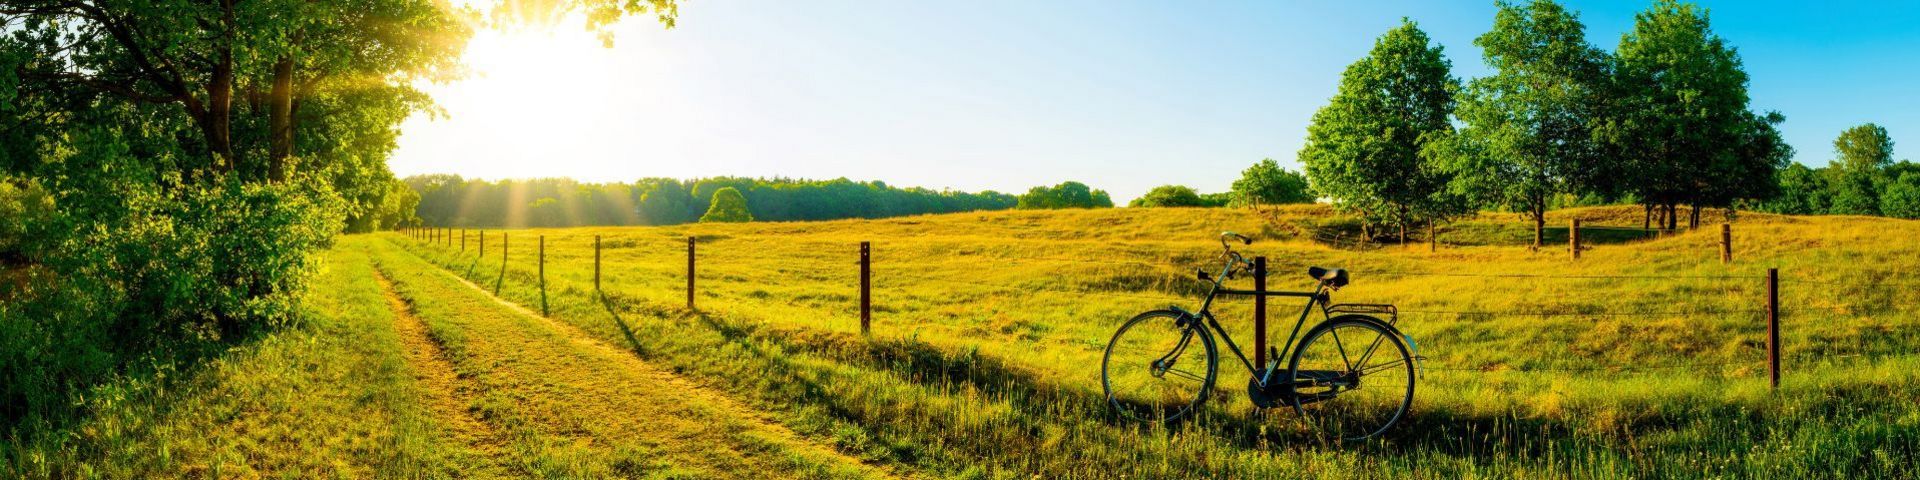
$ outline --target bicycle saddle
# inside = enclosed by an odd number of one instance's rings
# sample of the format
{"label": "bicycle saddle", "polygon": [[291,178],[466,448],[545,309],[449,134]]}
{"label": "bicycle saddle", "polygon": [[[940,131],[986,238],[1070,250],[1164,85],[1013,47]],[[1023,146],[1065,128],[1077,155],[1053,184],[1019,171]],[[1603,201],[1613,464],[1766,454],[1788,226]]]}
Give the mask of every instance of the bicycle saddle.
{"label": "bicycle saddle", "polygon": [[1349,276],[1347,271],[1343,269],[1335,268],[1310,267],[1308,272],[1309,276],[1317,280],[1327,283],[1329,286],[1337,288],[1346,286],[1349,282]]}

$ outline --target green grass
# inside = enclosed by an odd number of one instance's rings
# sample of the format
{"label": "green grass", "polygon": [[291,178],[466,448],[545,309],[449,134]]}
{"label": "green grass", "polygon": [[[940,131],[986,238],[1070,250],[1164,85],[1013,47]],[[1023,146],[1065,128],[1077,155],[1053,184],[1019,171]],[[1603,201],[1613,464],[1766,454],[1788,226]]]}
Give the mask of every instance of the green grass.
{"label": "green grass", "polygon": [[351,248],[370,248],[414,316],[415,312],[458,376],[452,386],[479,421],[494,427],[505,441],[495,454],[517,475],[557,478],[647,477],[654,478],[757,478],[765,472],[784,472],[785,476],[831,478],[858,477],[876,474],[830,449],[813,446],[729,400],[639,362],[630,353],[583,337],[570,328],[500,304],[487,294],[384,243],[350,239]]}
{"label": "green grass", "polygon": [[445,436],[437,421],[417,400],[421,396],[402,358],[390,315],[365,254],[343,250],[328,253],[328,267],[307,297],[303,322],[237,346],[211,360],[189,365],[148,365],[83,393],[80,418],[64,428],[9,439],[1,456],[0,475],[10,478],[338,477],[433,478],[464,476],[462,451]]}
{"label": "green grass", "polygon": [[[1735,263],[1718,263],[1717,229],[1593,246],[1577,263],[1554,247],[1535,253],[1500,237],[1466,235],[1526,228],[1508,215],[1490,215],[1455,225],[1438,253],[1419,247],[1353,250],[1327,246],[1314,230],[1339,221],[1312,207],[1266,211],[1168,209],[961,214],[868,221],[514,231],[506,269],[500,268],[498,232],[491,232],[487,259],[456,247],[420,245],[391,234],[389,240],[537,311],[545,301],[553,316],[608,342],[625,342],[643,358],[674,367],[785,416],[797,432],[838,443],[842,450],[936,475],[1028,476],[1185,476],[1196,472],[1232,476],[1547,476],[1554,477],[1911,475],[1920,442],[1920,408],[1915,407],[1916,295],[1908,273],[1920,260],[1920,245],[1889,240],[1920,234],[1916,222],[1851,217],[1807,218],[1747,214],[1735,219]],[[1223,362],[1221,390],[1199,421],[1170,430],[1126,424],[1108,416],[1099,398],[1097,358],[1107,335],[1132,313],[1170,303],[1192,305],[1195,287],[1183,265],[1203,265],[1218,251],[1216,231],[1259,232],[1272,239],[1249,248],[1276,264],[1275,286],[1307,287],[1294,270],[1311,263],[1353,269],[1356,280],[1336,300],[1392,302],[1419,312],[1545,312],[1574,315],[1407,314],[1400,323],[1430,359],[1411,419],[1380,444],[1334,448],[1302,438],[1290,411],[1258,417],[1236,392],[1245,377]],[[1787,378],[1778,393],[1766,388],[1761,276],[1769,266],[1781,268]],[[875,338],[856,335],[856,243],[875,241]],[[683,310],[684,237],[700,237],[699,312]],[[1599,208],[1554,212],[1555,224],[1577,215],[1590,225],[1637,225],[1637,209]],[[604,238],[606,304],[592,295],[592,241]],[[1244,302],[1219,309],[1242,343],[1249,343]],[[538,289],[533,247],[539,234],[548,242],[545,291]],[[1616,276],[1628,278],[1512,278],[1408,274]]]}
{"label": "green grass", "polygon": [[[1920,454],[1920,279],[1908,273],[1920,264],[1919,222],[1857,217],[1783,217],[1747,214],[1734,219],[1736,262],[1719,263],[1717,227],[1650,238],[1608,238],[1572,261],[1561,246],[1530,252],[1528,227],[1510,214],[1488,214],[1443,228],[1440,249],[1355,244],[1342,234],[1353,223],[1316,206],[1268,210],[1164,209],[981,213],[830,222],[515,230],[503,269],[498,231],[490,232],[487,257],[449,245],[427,245],[394,233],[345,237],[332,252],[297,324],[240,344],[206,362],[141,368],[87,392],[74,422],[8,439],[1,475],[26,478],[233,477],[597,477],[1324,478],[1912,477]],[[1305,288],[1304,264],[1349,267],[1355,283],[1334,296],[1339,301],[1397,303],[1405,312],[1399,323],[1429,359],[1411,416],[1380,442],[1334,446],[1312,440],[1291,411],[1256,412],[1244,401],[1244,371],[1224,358],[1218,391],[1196,420],[1169,427],[1128,423],[1108,413],[1098,387],[1100,350],[1119,323],[1141,310],[1196,302],[1192,268],[1212,262],[1221,229],[1256,233],[1263,239],[1245,251],[1270,258],[1274,288]],[[1761,274],[1780,268],[1786,378],[1778,392],[1767,388]],[[874,241],[875,321],[870,338],[857,331],[857,244]],[[1637,209],[1591,208],[1553,212],[1550,224],[1637,226]],[[684,308],[685,242],[699,238],[698,311]],[[1251,343],[1247,301],[1230,301],[1215,309],[1241,344]],[[605,296],[593,289],[593,237],[603,239]],[[1274,343],[1283,341],[1296,305],[1275,301]],[[544,289],[534,259],[539,235],[548,243]]]}

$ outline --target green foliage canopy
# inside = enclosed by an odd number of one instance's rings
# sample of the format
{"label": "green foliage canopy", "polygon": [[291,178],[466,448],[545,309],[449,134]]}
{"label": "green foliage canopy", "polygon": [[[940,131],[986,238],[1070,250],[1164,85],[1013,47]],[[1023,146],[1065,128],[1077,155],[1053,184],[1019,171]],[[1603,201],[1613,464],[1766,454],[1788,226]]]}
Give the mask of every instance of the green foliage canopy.
{"label": "green foliage canopy", "polygon": [[1454,190],[1482,204],[1504,206],[1523,212],[1536,224],[1536,246],[1550,198],[1558,194],[1580,192],[1584,186],[1593,186],[1600,177],[1598,154],[1587,127],[1601,98],[1600,84],[1605,80],[1604,53],[1585,43],[1585,31],[1577,16],[1556,2],[1538,0],[1526,5],[1500,3],[1492,30],[1474,40],[1494,74],[1470,81],[1458,114],[1466,126],[1444,149]]}
{"label": "green foliage canopy", "polygon": [[1032,187],[1026,194],[1019,196],[1016,208],[1023,209],[1109,208],[1114,206],[1106,191],[1093,189],[1082,183],[1074,181],[1067,181],[1051,187],[1043,186]]}
{"label": "green foliage canopy", "polygon": [[1128,203],[1129,207],[1196,207],[1207,206],[1200,194],[1190,187],[1175,185],[1164,185],[1155,188]]}
{"label": "green foliage canopy", "polygon": [[1243,171],[1241,177],[1232,184],[1231,193],[1231,205],[1244,206],[1278,204],[1311,203],[1316,200],[1310,190],[1307,177],[1299,173],[1283,169],[1273,159],[1264,159]]}
{"label": "green foliage canopy", "polygon": [[1331,103],[1315,113],[1299,158],[1316,192],[1331,199],[1338,208],[1365,216],[1369,221],[1403,225],[1444,213],[1434,200],[1443,193],[1447,178],[1425,152],[1427,142],[1453,131],[1450,119],[1459,82],[1449,74],[1450,64],[1443,54],[1413,22],[1403,19],[1402,24],[1379,37],[1369,55],[1347,67]]}
{"label": "green foliage canopy", "polygon": [[716,191],[712,197],[709,208],[704,215],[700,218],[700,222],[734,223],[749,222],[753,221],[753,217],[749,211],[746,198],[735,187],[722,187]]}

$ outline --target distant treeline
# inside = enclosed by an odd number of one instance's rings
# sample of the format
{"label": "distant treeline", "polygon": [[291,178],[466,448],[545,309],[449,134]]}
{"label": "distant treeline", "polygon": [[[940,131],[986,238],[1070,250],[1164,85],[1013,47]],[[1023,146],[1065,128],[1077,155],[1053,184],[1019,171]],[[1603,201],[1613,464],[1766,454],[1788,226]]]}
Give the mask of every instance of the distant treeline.
{"label": "distant treeline", "polygon": [[730,186],[745,197],[748,211],[754,221],[790,221],[888,217],[910,215],[1010,209],[1019,204],[1017,196],[992,191],[970,192],[893,187],[879,181],[861,182],[846,179],[818,180],[721,177],[686,180],[648,177],[631,183],[588,183],[562,178],[486,181],[445,174],[410,176],[403,181],[420,195],[417,217],[425,225],[477,227],[553,227],[599,225],[666,225],[696,222],[707,212],[715,193]]}

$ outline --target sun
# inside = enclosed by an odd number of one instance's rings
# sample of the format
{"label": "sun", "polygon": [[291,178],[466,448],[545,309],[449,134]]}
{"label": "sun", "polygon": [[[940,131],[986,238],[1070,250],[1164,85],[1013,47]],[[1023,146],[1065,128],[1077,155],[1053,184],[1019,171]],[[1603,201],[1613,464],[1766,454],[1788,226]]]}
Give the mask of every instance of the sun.
{"label": "sun", "polygon": [[643,72],[649,70],[650,51],[643,41],[626,41],[610,47],[576,21],[551,25],[476,29],[461,59],[468,75],[452,81],[420,86],[432,98],[444,116],[417,115],[401,127],[409,138],[402,148],[419,148],[432,154],[408,158],[424,164],[399,166],[412,171],[451,171],[482,178],[573,176],[584,179],[595,178],[616,154],[613,149],[620,140],[633,137],[629,132],[614,131],[617,125],[632,124],[635,104],[656,92]]}

